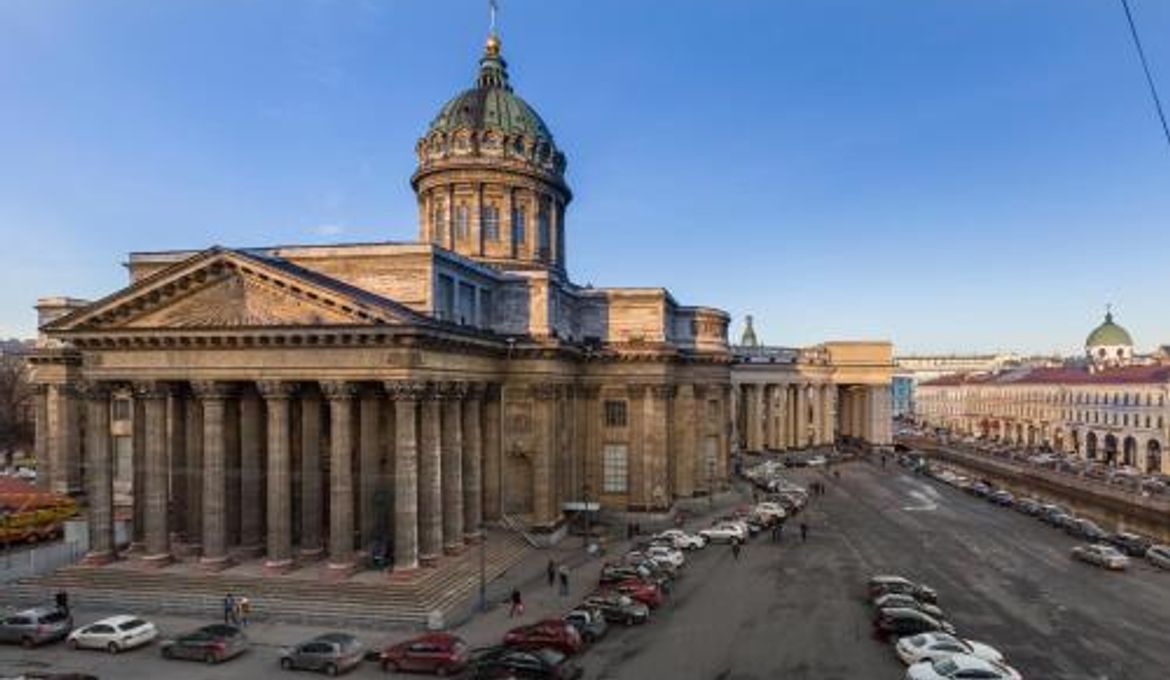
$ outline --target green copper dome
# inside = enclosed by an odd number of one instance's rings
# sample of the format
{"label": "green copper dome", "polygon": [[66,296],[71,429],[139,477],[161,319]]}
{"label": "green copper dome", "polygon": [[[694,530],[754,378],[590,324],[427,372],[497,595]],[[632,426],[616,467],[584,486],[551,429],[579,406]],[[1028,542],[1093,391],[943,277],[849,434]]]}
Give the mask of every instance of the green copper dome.
{"label": "green copper dome", "polygon": [[1114,322],[1111,312],[1106,314],[1105,321],[1090,333],[1085,343],[1086,347],[1113,346],[1133,346],[1133,341],[1128,331]]}
{"label": "green copper dome", "polygon": [[506,135],[522,135],[551,143],[553,138],[545,123],[530,105],[514,93],[508,79],[507,66],[499,51],[500,45],[498,37],[494,35],[489,38],[484,55],[480,61],[480,71],[475,86],[457,95],[443,106],[428,128],[428,135],[436,132],[450,133],[460,129],[470,129],[475,131],[494,130]]}

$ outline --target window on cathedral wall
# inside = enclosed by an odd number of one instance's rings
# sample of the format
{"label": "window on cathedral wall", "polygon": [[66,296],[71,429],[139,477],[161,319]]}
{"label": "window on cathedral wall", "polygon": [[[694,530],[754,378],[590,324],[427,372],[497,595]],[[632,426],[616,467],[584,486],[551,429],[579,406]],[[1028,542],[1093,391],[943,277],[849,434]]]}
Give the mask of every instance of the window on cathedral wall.
{"label": "window on cathedral wall", "polygon": [[467,204],[460,204],[456,207],[455,214],[455,230],[456,238],[463,239],[468,238],[469,232],[469,210]]}
{"label": "window on cathedral wall", "polygon": [[499,241],[499,209],[495,204],[489,203],[483,206],[482,211],[481,220],[483,235],[486,240],[495,241]]}
{"label": "window on cathedral wall", "polygon": [[603,491],[607,493],[626,493],[628,486],[628,447],[624,444],[607,444],[603,451]]}
{"label": "window on cathedral wall", "polygon": [[487,289],[481,289],[479,301],[479,318],[478,325],[482,328],[490,328],[491,324],[492,304],[492,292]]}
{"label": "window on cathedral wall", "polygon": [[116,422],[131,420],[131,401],[128,399],[120,398],[113,400],[112,406],[112,420]]}
{"label": "window on cathedral wall", "polygon": [[[114,476],[115,480],[124,483],[131,483],[133,476],[133,451],[132,438],[129,436],[115,436],[113,440]],[[130,400],[123,400],[128,404]]]}
{"label": "window on cathedral wall", "polygon": [[513,208],[512,215],[512,239],[515,244],[522,245],[526,243],[527,237],[527,208],[521,204]]}
{"label": "window on cathedral wall", "polygon": [[447,321],[452,320],[454,316],[455,302],[455,284],[454,280],[451,276],[440,274],[438,278],[438,282],[436,298],[436,315],[439,319]]}
{"label": "window on cathedral wall", "polygon": [[604,403],[604,423],[607,428],[623,428],[628,426],[628,409],[627,402],[623,400],[606,400]]}
{"label": "window on cathedral wall", "polygon": [[462,325],[470,325],[474,324],[477,318],[476,301],[476,289],[473,285],[461,282],[458,287],[458,322]]}
{"label": "window on cathedral wall", "polygon": [[441,242],[447,228],[447,207],[443,200],[437,200],[434,204],[432,211],[432,232],[435,242]]}
{"label": "window on cathedral wall", "polygon": [[548,259],[550,252],[550,218],[549,211],[547,206],[542,206],[538,213],[538,224],[537,247],[539,255],[542,259]]}

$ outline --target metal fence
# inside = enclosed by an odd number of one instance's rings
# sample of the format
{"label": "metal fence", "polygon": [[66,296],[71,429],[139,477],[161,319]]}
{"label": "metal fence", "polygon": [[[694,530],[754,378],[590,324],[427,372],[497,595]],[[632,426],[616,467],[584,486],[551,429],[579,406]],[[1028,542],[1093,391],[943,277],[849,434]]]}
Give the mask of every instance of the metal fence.
{"label": "metal fence", "polygon": [[17,580],[46,574],[62,567],[77,562],[84,554],[85,548],[79,541],[61,541],[54,543],[22,548],[7,549],[0,553],[0,583],[9,583]]}

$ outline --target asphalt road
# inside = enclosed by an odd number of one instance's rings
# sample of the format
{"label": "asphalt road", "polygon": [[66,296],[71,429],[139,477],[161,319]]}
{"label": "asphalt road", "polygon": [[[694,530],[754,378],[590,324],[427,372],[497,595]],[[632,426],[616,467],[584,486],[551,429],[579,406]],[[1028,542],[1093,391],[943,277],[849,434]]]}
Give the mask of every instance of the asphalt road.
{"label": "asphalt road", "polygon": [[940,592],[940,602],[961,635],[997,646],[1026,678],[1073,680],[1160,680],[1170,675],[1170,574],[1136,561],[1129,573],[1111,573],[1072,560],[1068,554],[1076,541],[1032,518],[993,505],[893,465],[884,470],[865,462],[842,467],[842,479],[830,482],[828,495],[816,499],[802,517],[811,527],[809,542],[801,544],[790,523],[782,546],[757,537],[736,562],[727,548],[714,547],[695,557],[671,604],[644,628],[611,636],[584,658],[588,678],[630,679],[654,677],[737,680],[772,678],[825,680],[901,678],[904,670],[889,646],[871,638],[869,609],[864,600],[865,580],[874,573],[897,573],[926,582]]}
{"label": "asphalt road", "polygon": [[[1170,657],[1170,574],[1138,562],[1128,573],[1111,573],[1070,560],[1069,551],[1076,541],[1034,519],[1000,508],[892,465],[886,471],[864,462],[844,466],[840,481],[802,470],[793,477],[826,479],[829,490],[787,528],[781,545],[760,536],[746,546],[737,562],[727,546],[713,546],[694,554],[670,601],[643,627],[613,629],[608,637],[581,658],[588,679],[650,679],[743,680],[754,678],[879,680],[902,678],[904,670],[889,646],[870,637],[870,610],[864,600],[865,580],[874,573],[899,573],[925,582],[939,590],[940,602],[961,635],[996,645],[1028,679],[1091,680],[1159,680],[1168,676]],[[162,661],[155,646],[115,657],[99,652],[74,652],[58,645],[27,652],[15,647],[0,647],[0,678],[18,670],[76,670],[121,680],[166,678],[201,680],[283,676],[275,667],[276,646],[256,646],[244,656],[221,666]],[[315,629],[288,626],[281,631],[291,639],[308,637]],[[801,545],[795,523],[803,519],[811,526],[809,541]],[[374,664],[367,664],[348,677],[382,677]],[[165,632],[186,623],[159,621]]]}

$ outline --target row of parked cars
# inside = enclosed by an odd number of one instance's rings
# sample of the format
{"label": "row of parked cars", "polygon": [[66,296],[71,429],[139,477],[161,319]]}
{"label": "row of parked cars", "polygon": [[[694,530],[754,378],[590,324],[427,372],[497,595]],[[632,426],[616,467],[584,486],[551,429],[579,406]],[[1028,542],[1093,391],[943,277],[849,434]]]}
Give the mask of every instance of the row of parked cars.
{"label": "row of parked cars", "polygon": [[1131,532],[1110,532],[1089,518],[1078,517],[1069,509],[1059,504],[1045,502],[1037,498],[1018,497],[1006,489],[998,489],[984,481],[974,480],[949,469],[941,468],[930,471],[935,478],[1003,507],[1011,508],[1023,514],[1035,517],[1048,525],[1061,529],[1071,536],[1089,542],[1072,548],[1072,556],[1082,561],[1113,570],[1127,570],[1131,558],[1144,558],[1155,566],[1170,570],[1170,546],[1155,544],[1150,538]]}
{"label": "row of parked cars", "polygon": [[929,587],[898,575],[879,575],[871,578],[868,584],[868,599],[874,611],[873,625],[876,637],[892,642],[898,658],[908,666],[905,680],[952,680],[977,678],[987,680],[1021,680],[1021,674],[1006,663],[1003,655],[994,648],[984,643],[959,637],[940,604],[937,592]]}

